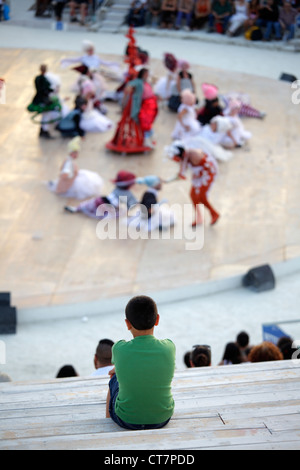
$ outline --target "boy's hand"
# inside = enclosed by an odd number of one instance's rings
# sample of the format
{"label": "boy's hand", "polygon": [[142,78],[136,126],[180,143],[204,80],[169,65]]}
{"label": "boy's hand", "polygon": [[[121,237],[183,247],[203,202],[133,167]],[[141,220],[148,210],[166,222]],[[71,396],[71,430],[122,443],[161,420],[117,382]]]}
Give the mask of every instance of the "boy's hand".
{"label": "boy's hand", "polygon": [[115,368],[111,369],[109,372],[109,376],[112,378],[113,375],[115,375]]}

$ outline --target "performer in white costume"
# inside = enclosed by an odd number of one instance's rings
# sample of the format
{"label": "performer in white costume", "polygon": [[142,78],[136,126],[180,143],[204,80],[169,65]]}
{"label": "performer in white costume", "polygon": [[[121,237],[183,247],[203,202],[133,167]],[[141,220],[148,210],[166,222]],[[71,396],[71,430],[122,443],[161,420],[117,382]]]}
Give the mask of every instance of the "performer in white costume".
{"label": "performer in white costume", "polygon": [[68,149],[69,153],[61,168],[59,178],[55,181],[50,181],[48,184],[49,189],[53,192],[61,196],[69,198],[75,198],[81,200],[100,194],[103,184],[102,178],[95,172],[89,170],[79,169],[78,168],[75,162],[79,154],[80,149],[81,137],[77,136],[70,141],[68,145]]}
{"label": "performer in white costume", "polygon": [[138,216],[134,217],[141,230],[148,232],[159,229],[160,230],[164,230],[174,226],[175,222],[175,213],[168,207],[166,199],[158,200],[158,192],[161,190],[163,181],[157,176],[153,175],[149,175],[145,177],[140,177],[136,179],[136,183],[146,185],[147,189],[143,195],[140,203],[144,208]]}
{"label": "performer in white costume", "polygon": [[187,139],[196,135],[200,133],[201,129],[201,125],[197,118],[197,114],[195,108],[196,100],[196,96],[188,89],[181,91],[181,103],[178,109],[177,114],[177,120],[174,129],[172,133],[172,139],[178,140]]}
{"label": "performer in white costume", "polygon": [[176,85],[177,75],[176,70],[177,72],[177,61],[174,55],[169,53],[164,54],[164,64],[167,70],[166,75],[160,78],[156,83],[154,87],[154,92],[161,100],[166,101],[170,98],[172,88]]}
{"label": "performer in white costume", "polygon": [[119,68],[119,64],[114,62],[102,60],[95,52],[94,44],[91,41],[85,40],[83,42],[83,50],[84,54],[76,57],[71,57],[62,59],[60,63],[62,67],[66,67],[70,65],[78,63],[86,67],[90,70],[96,71],[100,71],[101,66],[106,66],[114,68]]}
{"label": "performer in white costume", "polygon": [[[231,122],[233,126],[231,133],[234,140],[239,146],[243,146],[245,144],[250,140],[252,136],[251,132],[246,130],[239,115],[240,110],[241,106],[241,102],[237,100],[230,100],[228,107],[224,112],[224,113]],[[232,142],[232,138],[229,136],[224,137],[229,144]]]}

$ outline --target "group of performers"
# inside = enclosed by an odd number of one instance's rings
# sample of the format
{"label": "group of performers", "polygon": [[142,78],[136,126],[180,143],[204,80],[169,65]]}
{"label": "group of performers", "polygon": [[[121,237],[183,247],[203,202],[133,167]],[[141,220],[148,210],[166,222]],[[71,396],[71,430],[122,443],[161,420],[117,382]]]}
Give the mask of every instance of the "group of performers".
{"label": "group of performers", "polygon": [[[157,199],[157,191],[161,189],[163,183],[185,179],[188,169],[191,173],[191,188],[190,197],[195,209],[195,218],[192,225],[196,226],[203,223],[199,205],[203,204],[211,215],[211,225],[215,224],[220,216],[208,200],[208,194],[218,174],[218,161],[228,161],[232,156],[232,149],[245,145],[251,138],[251,133],[245,130],[241,117],[248,116],[263,119],[263,114],[251,106],[248,98],[238,93],[229,93],[220,97],[218,87],[209,83],[202,83],[204,101],[199,105],[193,78],[186,61],[178,61],[170,52],[163,57],[167,75],[160,78],[153,89],[149,81],[148,55],[136,46],[132,28],[127,35],[129,42],[126,52],[127,72],[122,74],[118,63],[103,61],[95,52],[93,44],[85,40],[83,55],[61,60],[61,66],[78,64],[73,68],[79,75],[71,90],[76,94],[74,109],[70,110],[59,96],[60,84],[59,78],[48,72],[45,64],[40,67],[40,75],[35,78],[36,93],[28,110],[42,116],[41,122],[40,137],[51,138],[49,131],[49,124],[54,122],[61,135],[71,138],[68,147],[68,155],[61,168],[58,179],[48,183],[49,189],[56,194],[66,197],[82,200],[78,206],[65,206],[65,210],[72,213],[82,213],[91,217],[100,219],[109,215],[120,216],[119,200],[122,195],[127,198],[127,210],[138,203],[130,188],[135,184],[145,184],[147,188],[141,202],[148,210],[145,218],[139,222],[150,230],[163,227],[162,206]],[[138,177],[127,171],[120,171],[114,180],[115,188],[111,193],[105,196],[101,195],[103,180],[97,173],[87,170],[79,169],[76,163],[80,150],[81,138],[88,132],[104,132],[116,126],[115,136],[106,146],[115,151],[125,153],[137,153],[155,148],[153,125],[158,114],[160,103],[168,103],[174,95],[176,88],[176,122],[166,150],[168,157],[179,164],[179,171],[166,182],[157,176]],[[107,112],[104,104],[107,94],[106,82],[100,72],[101,65],[109,66],[118,74],[121,84],[115,92],[115,99],[121,106],[122,116],[117,126],[106,116]],[[169,225],[174,225],[175,217],[169,212],[167,219]]]}

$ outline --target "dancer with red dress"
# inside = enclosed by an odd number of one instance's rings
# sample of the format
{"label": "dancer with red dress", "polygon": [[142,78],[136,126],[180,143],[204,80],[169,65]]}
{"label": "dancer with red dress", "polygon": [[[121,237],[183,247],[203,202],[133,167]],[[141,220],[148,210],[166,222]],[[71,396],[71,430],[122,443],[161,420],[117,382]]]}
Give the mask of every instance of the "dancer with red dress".
{"label": "dancer with red dress", "polygon": [[175,141],[167,150],[168,156],[173,160],[180,163],[180,171],[176,178],[186,179],[185,175],[187,170],[190,169],[192,173],[192,185],[190,195],[192,201],[195,209],[195,219],[192,226],[195,226],[203,223],[202,217],[199,205],[202,204],[208,209],[211,215],[211,226],[216,223],[220,216],[210,203],[208,200],[208,194],[214,182],[218,172],[218,167],[216,162],[213,157],[199,149],[187,148],[183,142],[179,141]]}
{"label": "dancer with red dress", "polygon": [[127,55],[126,60],[129,64],[129,68],[124,88],[123,109],[122,117],[119,123],[115,134],[112,140],[105,146],[111,150],[122,153],[139,153],[151,150],[154,147],[152,126],[158,112],[157,98],[150,85],[147,81],[149,73],[147,68],[143,68],[138,72],[136,67],[141,64],[141,58],[133,34],[133,30],[131,27],[127,36],[130,40],[127,49]]}

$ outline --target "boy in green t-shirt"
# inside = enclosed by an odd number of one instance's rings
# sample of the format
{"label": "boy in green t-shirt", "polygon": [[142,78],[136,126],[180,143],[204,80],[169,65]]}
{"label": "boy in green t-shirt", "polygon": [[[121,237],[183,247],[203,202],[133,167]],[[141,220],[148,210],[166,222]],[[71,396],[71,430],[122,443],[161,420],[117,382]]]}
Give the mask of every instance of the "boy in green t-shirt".
{"label": "boy in green t-shirt", "polygon": [[128,329],[133,334],[133,339],[129,342],[122,340],[114,344],[112,351],[112,363],[116,366],[110,373],[111,377],[107,399],[106,417],[111,417],[118,425],[127,429],[143,429],[160,428],[166,425],[172,416],[174,409],[174,402],[171,390],[171,385],[175,368],[175,345],[170,339],[158,340],[153,336],[154,328],[160,322],[156,304],[149,296],[138,296],[131,299],[128,303],[125,310],[126,317],[125,322]]}

